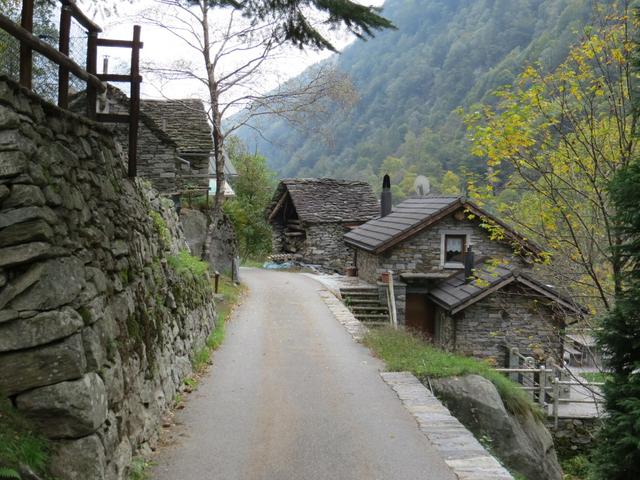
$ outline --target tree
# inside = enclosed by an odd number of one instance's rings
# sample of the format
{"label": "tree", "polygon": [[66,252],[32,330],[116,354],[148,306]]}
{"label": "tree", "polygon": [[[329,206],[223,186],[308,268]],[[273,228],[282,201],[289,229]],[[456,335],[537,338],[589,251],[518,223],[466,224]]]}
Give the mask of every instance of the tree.
{"label": "tree", "polygon": [[[298,36],[293,38],[283,32],[283,21],[290,13],[284,14],[278,11],[269,16],[262,9],[249,20],[233,9],[222,10],[217,8],[223,4],[207,1],[159,0],[160,8],[142,14],[146,20],[164,29],[192,49],[200,60],[195,63],[183,60],[173,65],[152,69],[168,78],[177,79],[192,78],[205,87],[209,98],[217,188],[213,211],[218,211],[223,204],[224,166],[224,141],[229,134],[252,118],[268,115],[279,115],[292,119],[312,110],[319,111],[327,99],[339,102],[354,98],[353,90],[345,76],[326,65],[315,69],[303,79],[289,82],[267,93],[262,92],[262,84],[269,74],[269,70],[279,58],[288,42],[299,42]],[[232,119],[227,114],[236,112]]]}
{"label": "tree", "polygon": [[617,254],[626,260],[626,268],[620,273],[621,287],[616,298],[615,306],[609,314],[604,317],[599,341],[607,355],[606,362],[611,373],[604,385],[606,415],[599,436],[594,457],[595,477],[604,480],[630,480],[640,478],[640,162],[637,158],[630,165],[620,170],[612,183],[609,191],[617,211],[616,218],[622,242],[617,247]]}
{"label": "tree", "polygon": [[514,84],[499,91],[497,107],[484,106],[466,117],[474,153],[487,159],[488,173],[472,192],[478,201],[486,203],[515,224],[527,235],[542,245],[553,259],[544,269],[556,285],[571,286],[579,301],[588,305],[595,311],[610,309],[613,295],[620,290],[619,276],[625,261],[616,252],[621,239],[614,220],[615,210],[606,191],[612,178],[638,154],[636,141],[638,113],[634,108],[636,79],[630,63],[632,22],[629,16],[629,7],[626,2],[614,7],[616,13],[601,10],[598,24],[585,30],[582,41],[571,49],[567,58],[557,69],[548,72],[540,65],[529,66],[516,80]]}
{"label": "tree", "polygon": [[228,143],[227,150],[230,159],[235,166],[239,176],[232,183],[236,196],[224,203],[224,210],[229,216],[233,224],[238,237],[240,255],[243,260],[264,258],[271,250],[271,228],[266,219],[265,212],[270,203],[275,181],[275,175],[267,167],[265,158],[256,154],[249,154],[238,139],[232,137]]}

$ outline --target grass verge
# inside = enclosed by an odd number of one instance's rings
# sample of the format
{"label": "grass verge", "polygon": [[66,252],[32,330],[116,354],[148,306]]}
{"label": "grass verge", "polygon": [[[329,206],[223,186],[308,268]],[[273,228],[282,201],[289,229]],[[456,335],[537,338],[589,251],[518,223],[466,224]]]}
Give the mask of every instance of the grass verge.
{"label": "grass verge", "polygon": [[49,478],[47,471],[47,465],[49,457],[49,445],[47,440],[42,436],[36,433],[29,421],[20,415],[7,398],[0,394],[0,467],[1,478],[16,478],[16,474],[12,477],[12,472],[17,474],[18,467],[22,464],[27,466],[45,478]]}
{"label": "grass verge", "polygon": [[244,289],[242,285],[234,284],[227,276],[220,276],[219,283],[219,294],[222,295],[222,300],[217,302],[216,306],[217,310],[217,318],[215,323],[215,327],[207,339],[203,348],[195,352],[192,359],[192,363],[196,374],[202,373],[210,363],[211,355],[222,343],[225,337],[226,329],[226,323],[233,309],[237,303]]}
{"label": "grass verge", "polygon": [[587,382],[592,383],[604,383],[610,376],[610,374],[603,372],[580,372],[580,376],[584,378]]}
{"label": "grass verge", "polygon": [[538,418],[542,418],[542,413],[521,388],[502,374],[491,368],[488,364],[476,359],[448,353],[431,345],[419,337],[403,330],[395,330],[389,327],[370,331],[364,338],[364,342],[377,356],[385,361],[389,371],[409,371],[422,380],[428,377],[437,378],[475,374],[482,376],[492,382],[498,391],[508,411],[514,414],[522,415],[530,412]]}

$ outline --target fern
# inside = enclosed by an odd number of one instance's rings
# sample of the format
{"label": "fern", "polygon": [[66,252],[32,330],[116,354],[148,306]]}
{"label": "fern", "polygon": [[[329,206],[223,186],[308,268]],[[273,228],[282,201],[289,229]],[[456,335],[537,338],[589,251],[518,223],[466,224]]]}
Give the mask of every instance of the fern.
{"label": "fern", "polygon": [[5,467],[0,467],[0,479],[21,480],[21,477],[19,473],[15,470],[11,468]]}

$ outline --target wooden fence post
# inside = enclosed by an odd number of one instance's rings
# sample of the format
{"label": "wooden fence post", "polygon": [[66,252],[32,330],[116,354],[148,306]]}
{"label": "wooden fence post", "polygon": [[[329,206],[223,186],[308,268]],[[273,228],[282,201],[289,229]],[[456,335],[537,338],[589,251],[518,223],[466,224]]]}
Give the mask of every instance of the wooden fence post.
{"label": "wooden fence post", "polygon": [[[33,51],[31,47],[20,41],[20,84],[30,90],[32,89],[32,78],[33,56]],[[33,33],[34,0],[23,0],[21,15],[21,26],[30,33]]]}
{"label": "wooden fence post", "polygon": [[[93,30],[88,30],[87,49],[87,62],[86,69],[89,74],[93,75],[97,75],[97,48],[98,32]],[[86,92],[87,100],[87,116],[91,119],[96,119],[96,113],[97,91],[91,84],[87,83],[87,88]]]}
{"label": "wooden fence post", "polygon": [[133,29],[133,37],[131,53],[131,72],[130,106],[129,137],[128,174],[129,178],[134,178],[137,174],[137,149],[138,127],[140,104],[139,56],[140,48],[140,35],[141,27],[136,24]]}
{"label": "wooden fence post", "polygon": [[[59,50],[64,55],[69,56],[70,31],[71,23],[71,11],[69,5],[63,5],[61,9],[60,20],[60,27]],[[68,108],[69,76],[69,70],[61,65],[60,64],[58,75],[58,105],[62,108]]]}
{"label": "wooden fence post", "polygon": [[546,390],[546,378],[547,374],[546,369],[544,365],[540,366],[539,381],[539,395],[538,399],[540,407],[543,409],[545,408]]}
{"label": "wooden fence post", "polygon": [[[508,356],[508,369],[517,369],[520,365],[520,361],[519,350],[516,346],[509,349]],[[515,382],[519,382],[519,375],[516,371],[508,374],[510,379]]]}

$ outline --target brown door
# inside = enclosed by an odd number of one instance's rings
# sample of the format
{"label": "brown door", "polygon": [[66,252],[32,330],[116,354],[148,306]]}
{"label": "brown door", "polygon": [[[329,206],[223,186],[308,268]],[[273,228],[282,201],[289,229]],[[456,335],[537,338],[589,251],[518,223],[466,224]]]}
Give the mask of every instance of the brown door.
{"label": "brown door", "polygon": [[405,317],[406,327],[420,332],[432,338],[435,333],[435,323],[434,306],[427,298],[425,294],[416,294],[408,293],[406,299],[406,308]]}

